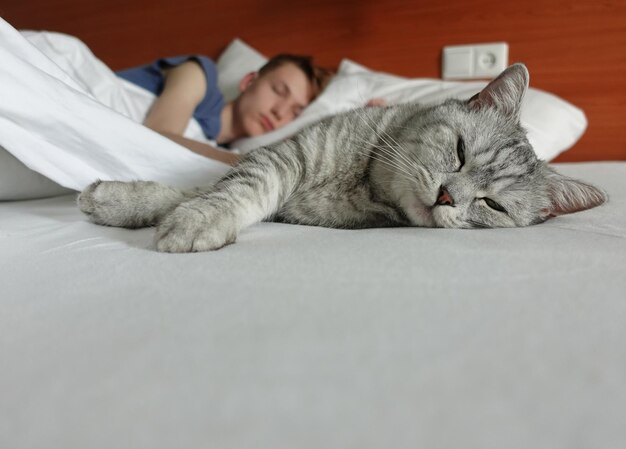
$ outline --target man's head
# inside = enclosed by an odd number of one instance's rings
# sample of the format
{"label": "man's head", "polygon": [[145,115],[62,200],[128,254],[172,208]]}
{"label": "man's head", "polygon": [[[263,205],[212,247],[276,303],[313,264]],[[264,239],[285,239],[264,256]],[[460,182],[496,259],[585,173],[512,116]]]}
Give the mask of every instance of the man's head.
{"label": "man's head", "polygon": [[330,78],[330,71],[314,66],[310,57],[282,54],[272,58],[257,72],[248,73],[240,82],[241,95],[234,101],[234,124],[244,136],[254,136],[262,134],[283,126],[297,117],[301,112],[321,91],[325,86]]}

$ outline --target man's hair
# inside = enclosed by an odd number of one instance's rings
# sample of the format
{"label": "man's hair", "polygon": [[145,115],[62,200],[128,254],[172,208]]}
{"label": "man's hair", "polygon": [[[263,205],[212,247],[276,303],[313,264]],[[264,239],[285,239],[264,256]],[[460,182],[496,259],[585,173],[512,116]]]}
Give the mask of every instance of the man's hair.
{"label": "man's hair", "polygon": [[260,77],[270,72],[287,63],[295,64],[305,75],[313,87],[313,98],[317,97],[329,83],[334,73],[330,70],[313,64],[313,58],[310,56],[305,56],[289,54],[279,54],[269,59],[267,63],[260,68],[258,72]]}

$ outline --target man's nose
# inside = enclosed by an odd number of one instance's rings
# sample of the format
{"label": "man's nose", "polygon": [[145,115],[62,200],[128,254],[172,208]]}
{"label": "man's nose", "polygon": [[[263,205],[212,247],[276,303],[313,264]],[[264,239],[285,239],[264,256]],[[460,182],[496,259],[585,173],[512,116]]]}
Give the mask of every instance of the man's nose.
{"label": "man's nose", "polygon": [[453,198],[448,191],[446,187],[442,185],[439,190],[438,196],[436,201],[436,205],[441,205],[454,206],[454,200]]}
{"label": "man's nose", "polygon": [[275,117],[278,121],[281,121],[288,116],[288,109],[289,105],[285,103],[276,103],[272,109],[272,112]]}

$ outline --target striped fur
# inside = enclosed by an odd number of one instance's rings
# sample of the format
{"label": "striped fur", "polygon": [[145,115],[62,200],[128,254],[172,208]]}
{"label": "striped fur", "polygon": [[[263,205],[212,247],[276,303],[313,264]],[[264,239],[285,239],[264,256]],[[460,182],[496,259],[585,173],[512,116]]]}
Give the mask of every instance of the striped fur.
{"label": "striped fur", "polygon": [[468,101],[449,100],[439,105],[427,107],[411,104],[380,108],[362,108],[322,120],[286,141],[252,152],[215,185],[184,192],[151,182],[97,182],[88,187],[78,198],[79,206],[95,223],[114,226],[139,227],[157,224],[156,244],[158,251],[179,252],[214,250],[233,242],[242,229],[258,221],[265,220],[340,228],[407,226],[478,228],[525,226],[539,223],[551,216],[592,208],[606,201],[604,193],[589,185],[561,176],[536,157],[519,122],[521,102],[528,85],[528,72],[522,64],[510,67],[480,93]]}

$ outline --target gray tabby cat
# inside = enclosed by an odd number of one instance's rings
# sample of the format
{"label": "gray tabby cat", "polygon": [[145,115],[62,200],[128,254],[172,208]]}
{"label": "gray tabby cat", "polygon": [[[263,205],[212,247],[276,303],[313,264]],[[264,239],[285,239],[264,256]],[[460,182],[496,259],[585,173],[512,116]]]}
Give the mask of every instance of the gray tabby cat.
{"label": "gray tabby cat", "polygon": [[450,100],[435,106],[406,104],[383,108],[363,108],[325,119],[285,141],[253,151],[217,183],[209,188],[184,191],[151,182],[95,182],[83,191],[78,198],[79,208],[96,224],[134,228],[157,225],[156,246],[159,251],[180,252],[215,250],[234,242],[242,228],[263,220],[341,228],[410,226],[461,228],[483,228],[525,226],[540,223],[552,216],[580,211],[600,205],[606,200],[605,194],[593,186],[559,175],[544,162],[537,159],[520,124],[520,106],[530,79],[525,65],[515,64],[507,69],[481,92],[468,101]]}

